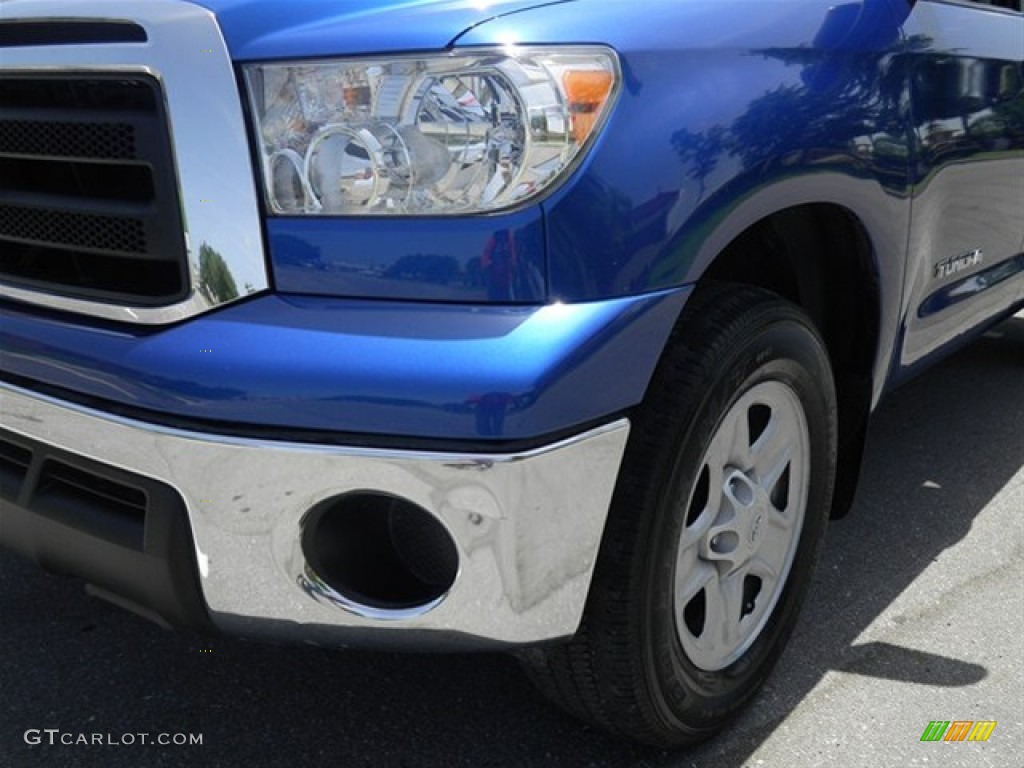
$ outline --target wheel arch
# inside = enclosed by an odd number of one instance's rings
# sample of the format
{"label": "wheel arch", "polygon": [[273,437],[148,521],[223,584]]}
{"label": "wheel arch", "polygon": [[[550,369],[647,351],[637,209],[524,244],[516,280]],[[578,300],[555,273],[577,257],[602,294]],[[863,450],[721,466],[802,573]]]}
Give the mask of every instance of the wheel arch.
{"label": "wheel arch", "polygon": [[809,202],[781,208],[751,222],[705,263],[696,281],[697,289],[712,281],[749,285],[771,290],[799,306],[811,317],[826,343],[836,381],[839,424],[839,455],[832,517],[843,517],[851,507],[859,475],[869,415],[873,404],[882,333],[883,303],[877,253],[865,222],[850,209],[837,203]]}

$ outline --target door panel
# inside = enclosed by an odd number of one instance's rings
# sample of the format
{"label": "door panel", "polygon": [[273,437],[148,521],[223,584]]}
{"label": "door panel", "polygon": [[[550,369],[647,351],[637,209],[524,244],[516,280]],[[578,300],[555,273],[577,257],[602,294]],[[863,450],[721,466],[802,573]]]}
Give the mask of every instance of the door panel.
{"label": "door panel", "polygon": [[1020,13],[980,3],[919,0],[904,27],[911,56],[909,96],[917,140],[916,161],[913,168],[914,198],[905,289],[905,334],[899,361],[904,368],[912,368],[951,345],[963,334],[1024,299],[1024,99],[1024,17]]}

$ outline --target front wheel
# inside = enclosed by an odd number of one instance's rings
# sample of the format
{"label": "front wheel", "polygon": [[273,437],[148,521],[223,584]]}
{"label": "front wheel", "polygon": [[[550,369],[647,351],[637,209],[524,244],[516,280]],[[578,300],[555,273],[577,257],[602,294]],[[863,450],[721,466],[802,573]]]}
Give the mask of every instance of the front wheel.
{"label": "front wheel", "polygon": [[712,735],[734,717],[765,680],[790,634],[808,586],[829,513],[836,463],[836,408],[832,375],[825,346],[810,320],[798,307],[764,290],[718,284],[698,291],[689,301],[634,422],[580,632],[566,644],[523,652],[524,666],[545,693],[568,710],[610,730],[663,748],[692,743]]}

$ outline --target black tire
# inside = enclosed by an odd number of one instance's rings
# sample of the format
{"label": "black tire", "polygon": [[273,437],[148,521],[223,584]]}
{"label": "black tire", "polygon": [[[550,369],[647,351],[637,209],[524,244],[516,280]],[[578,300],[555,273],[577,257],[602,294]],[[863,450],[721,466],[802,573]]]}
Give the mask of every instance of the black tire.
{"label": "black tire", "polygon": [[[837,451],[835,388],[824,344],[810,320],[798,307],[767,291],[736,285],[703,286],[688,302],[648,390],[644,403],[632,417],[632,429],[580,630],[568,643],[529,649],[521,653],[522,664],[542,692],[573,714],[613,732],[664,749],[700,742],[725,726],[751,698],[768,676],[791,633],[819,551],[831,504]],[[807,488],[801,526],[773,536],[772,553],[775,558],[784,548],[790,561],[775,579],[744,575],[740,617],[732,628],[735,612],[723,599],[720,614],[707,608],[712,593],[735,595],[737,568],[717,559],[700,562],[699,567],[712,574],[703,595],[681,594],[676,610],[676,561],[697,556],[698,537],[708,558],[718,558],[718,550],[704,532],[710,501],[697,513],[714,444],[717,458],[724,446],[723,419],[738,425],[748,401],[768,392],[779,393],[780,424],[786,408],[793,408],[792,431],[806,449],[799,471]],[[752,553],[768,535],[760,533],[765,514],[735,529],[748,536]],[[783,492],[770,489],[772,500],[796,509],[790,500],[790,465]],[[760,616],[741,631],[752,633],[747,646],[732,645],[744,622]],[[720,615],[724,619],[722,632],[707,624]],[[721,504],[739,509],[735,494]],[[793,407],[798,402],[804,417],[803,423]],[[749,429],[755,404],[746,413]]]}

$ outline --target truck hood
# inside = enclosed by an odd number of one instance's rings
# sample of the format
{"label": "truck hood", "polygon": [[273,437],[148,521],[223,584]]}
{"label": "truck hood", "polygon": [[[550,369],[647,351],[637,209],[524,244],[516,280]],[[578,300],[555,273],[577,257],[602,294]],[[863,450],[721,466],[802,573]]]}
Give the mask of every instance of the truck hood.
{"label": "truck hood", "polygon": [[193,0],[198,5],[215,12],[233,59],[245,60],[344,55],[442,49],[467,30],[490,20],[532,8],[575,0],[366,0],[356,3],[339,0],[307,0],[300,2],[285,0]]}

